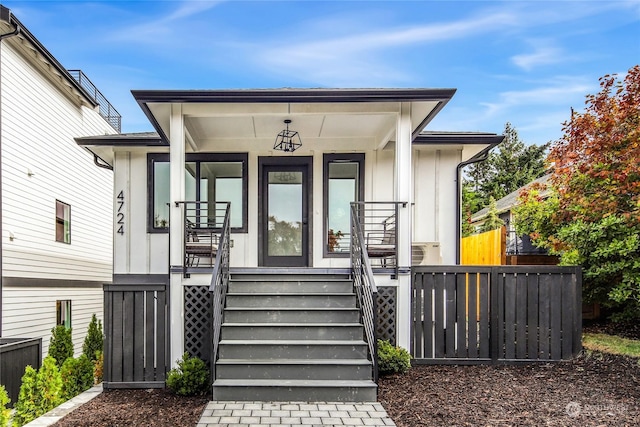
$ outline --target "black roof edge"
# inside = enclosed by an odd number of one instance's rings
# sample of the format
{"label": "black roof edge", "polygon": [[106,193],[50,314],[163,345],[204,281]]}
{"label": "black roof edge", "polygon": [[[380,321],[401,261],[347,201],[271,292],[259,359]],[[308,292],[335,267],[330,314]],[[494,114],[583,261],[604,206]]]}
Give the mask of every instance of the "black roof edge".
{"label": "black roof edge", "polygon": [[500,143],[504,140],[505,136],[491,133],[455,132],[429,132],[427,133],[423,132],[415,137],[413,142],[419,144],[440,144],[444,145],[451,144],[490,144],[494,146]]}
{"label": "black roof edge", "polygon": [[81,93],[88,102],[94,107],[98,106],[98,104],[70,74],[67,70],[42,44],[15,16],[11,11],[11,10],[0,4],[0,16],[10,24],[15,26],[19,31],[35,48],[40,54],[44,56],[49,63],[76,89]]}
{"label": "black roof edge", "polygon": [[213,103],[280,103],[329,102],[380,102],[437,101],[447,101],[455,94],[456,89],[447,88],[443,89],[393,89],[389,88],[367,89],[336,89],[316,88],[294,89],[284,88],[282,89],[240,89],[208,90],[132,90],[131,93],[138,102],[147,103],[155,102],[172,103]]}
{"label": "black roof edge", "polygon": [[146,133],[138,135],[132,134],[124,134],[104,135],[80,137],[74,138],[76,143],[81,146],[111,146],[142,147],[167,146],[160,136]]}

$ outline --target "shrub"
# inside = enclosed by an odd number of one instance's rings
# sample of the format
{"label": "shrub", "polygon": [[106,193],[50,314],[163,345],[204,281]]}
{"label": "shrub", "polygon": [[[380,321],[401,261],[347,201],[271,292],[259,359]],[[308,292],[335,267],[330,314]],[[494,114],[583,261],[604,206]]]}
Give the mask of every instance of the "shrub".
{"label": "shrub", "polygon": [[102,352],[103,348],[104,338],[102,330],[102,324],[100,320],[93,313],[91,321],[88,327],[88,331],[83,344],[83,353],[94,363],[97,359],[97,352]]}
{"label": "shrub", "polygon": [[77,358],[68,358],[63,364],[60,370],[60,372],[62,379],[62,391],[61,389],[62,400],[66,401],[76,396],[89,388],[93,385],[93,380],[94,376],[93,371],[93,362],[84,354]]}
{"label": "shrub", "polygon": [[37,387],[36,385],[37,371],[29,365],[25,369],[24,375],[22,376],[18,399],[14,407],[15,410],[13,419],[12,426],[16,427],[20,427],[36,418],[38,415],[38,410],[39,400]]}
{"label": "shrub", "polygon": [[51,329],[52,334],[48,355],[54,358],[59,369],[66,359],[73,356],[74,351],[72,339],[72,332],[71,328],[67,329],[64,325],[59,325]]}
{"label": "shrub", "polygon": [[386,375],[394,373],[406,373],[411,366],[410,362],[411,356],[405,349],[392,346],[389,341],[378,340],[377,344],[378,354],[378,371],[380,375]]}
{"label": "shrub", "polygon": [[167,387],[177,395],[188,396],[207,393],[209,386],[209,373],[205,363],[200,359],[196,357],[189,357],[189,354],[185,352],[181,360],[177,361],[178,367],[170,370],[167,379]]}
{"label": "shrub", "polygon": [[9,398],[4,386],[0,385],[0,427],[7,427],[8,425],[11,410],[6,408],[6,405],[10,402],[10,398]]}
{"label": "shrub", "polygon": [[97,352],[97,359],[94,363],[94,369],[93,373],[94,377],[94,384],[98,384],[103,381],[104,358],[104,354],[102,351],[98,351],[100,352]]}

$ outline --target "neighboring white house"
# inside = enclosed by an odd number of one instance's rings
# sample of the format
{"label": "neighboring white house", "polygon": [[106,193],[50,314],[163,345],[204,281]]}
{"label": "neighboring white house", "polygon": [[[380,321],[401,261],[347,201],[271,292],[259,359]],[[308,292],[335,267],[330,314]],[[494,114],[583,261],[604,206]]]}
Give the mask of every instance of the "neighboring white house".
{"label": "neighboring white house", "polygon": [[[380,268],[376,277],[376,285],[398,287],[397,343],[409,348],[410,300],[410,277],[413,248],[432,252],[412,263],[456,264],[460,229],[460,169],[466,164],[479,160],[504,137],[486,133],[424,132],[425,128],[452,97],[456,89],[266,89],[262,90],[142,91],[131,92],[155,128],[156,133],[78,138],[78,143],[90,149],[115,168],[114,196],[121,204],[114,235],[114,283],[132,284],[167,280],[170,285],[171,346],[169,359],[174,361],[183,353],[183,286],[209,284],[212,270],[184,264],[185,215],[180,201],[201,201],[211,210],[215,201],[231,201],[231,268],[303,267],[328,270],[349,268],[349,252],[337,253],[328,249],[328,231],[348,224],[348,201],[379,201],[398,202],[397,227],[397,275]],[[274,216],[296,212],[298,216],[289,220],[301,224],[302,250],[290,257],[272,257],[269,237]],[[297,131],[303,144],[294,151],[279,151],[273,144],[278,134],[285,130]],[[286,183],[299,195],[276,190]],[[349,188],[342,193],[337,179]]]}
{"label": "neighboring white house", "polygon": [[75,143],[74,137],[118,132],[121,118],[81,71],[67,71],[6,7],[0,6],[0,134],[1,156],[1,250],[2,270],[0,286],[0,335],[4,338],[18,337],[43,338],[43,352],[47,352],[52,328],[58,324],[71,324],[76,354],[81,352],[82,344],[92,313],[102,319],[103,305],[103,283],[112,281],[112,214],[113,172],[95,166],[101,161]]}

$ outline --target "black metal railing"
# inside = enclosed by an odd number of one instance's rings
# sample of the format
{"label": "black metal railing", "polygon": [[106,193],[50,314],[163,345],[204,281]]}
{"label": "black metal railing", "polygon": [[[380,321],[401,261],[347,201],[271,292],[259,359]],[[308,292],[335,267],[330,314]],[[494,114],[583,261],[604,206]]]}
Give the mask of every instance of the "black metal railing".
{"label": "black metal railing", "polygon": [[367,252],[362,226],[359,219],[360,218],[359,211],[362,206],[356,203],[351,203],[351,238],[350,242],[351,270],[352,277],[363,324],[370,357],[372,364],[372,372],[373,380],[377,383],[378,375],[376,326],[377,324],[377,290]]}
{"label": "black metal railing", "polygon": [[185,220],[184,225],[184,245],[183,249],[185,274],[187,273],[186,269],[196,267],[213,268],[219,251],[221,246],[220,240],[223,228],[223,223],[226,217],[229,206],[228,202],[186,201],[175,203],[183,205],[183,212]]}
{"label": "black metal railing", "polygon": [[117,132],[121,133],[121,115],[111,104],[84,73],[80,70],[68,70],[69,74],[75,79],[82,88],[98,105],[100,114]]}
{"label": "black metal railing", "polygon": [[353,202],[352,207],[360,225],[365,249],[374,271],[390,271],[396,278],[398,273],[398,238],[397,219],[400,206],[406,206],[405,202]]}
{"label": "black metal railing", "polygon": [[209,291],[212,292],[212,340],[211,363],[211,377],[212,383],[215,379],[215,364],[218,358],[218,349],[220,338],[223,315],[229,279],[230,238],[230,203],[225,203],[226,205],[223,223],[220,234],[218,255],[216,258]]}

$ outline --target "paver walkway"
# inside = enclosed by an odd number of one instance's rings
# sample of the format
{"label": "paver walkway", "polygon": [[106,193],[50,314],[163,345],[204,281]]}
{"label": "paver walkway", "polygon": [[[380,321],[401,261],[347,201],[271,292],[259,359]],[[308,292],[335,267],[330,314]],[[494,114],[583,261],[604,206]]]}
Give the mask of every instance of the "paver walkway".
{"label": "paver walkway", "polygon": [[366,403],[330,403],[278,402],[271,403],[261,402],[210,402],[205,409],[197,427],[264,427],[323,426],[395,426],[394,422],[390,419],[382,405],[376,402]]}

